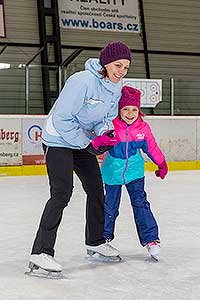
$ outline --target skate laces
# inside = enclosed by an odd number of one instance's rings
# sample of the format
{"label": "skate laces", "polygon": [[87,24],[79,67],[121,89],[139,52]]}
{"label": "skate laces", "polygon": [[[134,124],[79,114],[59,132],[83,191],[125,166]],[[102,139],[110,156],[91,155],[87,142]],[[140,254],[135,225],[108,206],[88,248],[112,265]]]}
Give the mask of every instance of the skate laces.
{"label": "skate laces", "polygon": [[113,248],[115,251],[115,249],[109,242],[111,241],[107,240],[105,244],[102,245],[105,247],[106,251],[113,251]]}
{"label": "skate laces", "polygon": [[160,251],[160,246],[158,241],[153,241],[148,243],[147,243],[146,247],[148,251],[151,255],[158,255]]}
{"label": "skate laces", "polygon": [[42,253],[44,260],[45,258],[48,262],[52,262],[52,259],[55,263],[56,262],[54,258],[53,256],[52,258],[52,256],[45,253]]}
{"label": "skate laces", "polygon": [[153,242],[149,242],[147,245],[147,247],[158,246],[160,247],[159,243],[156,241],[151,241]]}

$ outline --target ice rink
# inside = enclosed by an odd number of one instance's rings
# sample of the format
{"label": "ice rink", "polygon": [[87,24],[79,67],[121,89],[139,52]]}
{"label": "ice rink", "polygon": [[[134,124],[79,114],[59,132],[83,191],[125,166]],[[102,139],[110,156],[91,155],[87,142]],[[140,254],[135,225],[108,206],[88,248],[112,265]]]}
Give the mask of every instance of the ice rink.
{"label": "ice rink", "polygon": [[151,206],[160,227],[161,249],[161,260],[157,263],[150,260],[145,249],[139,245],[128,197],[124,189],[121,208],[116,227],[116,237],[113,243],[120,251],[123,259],[122,263],[106,263],[87,260],[84,243],[84,230],[85,196],[79,181],[75,176],[75,187],[73,197],[69,205],[65,210],[64,216],[59,230],[56,248],[56,258],[63,266],[66,279],[60,280],[55,280],[31,277],[23,274],[27,269],[30,250],[43,207],[49,195],[47,176],[7,177],[0,177],[0,190],[1,194],[0,209],[1,232],[0,237],[0,300],[148,300],[200,300],[200,171],[175,171],[170,173],[164,181],[155,177],[154,173],[146,172],[146,189]]}

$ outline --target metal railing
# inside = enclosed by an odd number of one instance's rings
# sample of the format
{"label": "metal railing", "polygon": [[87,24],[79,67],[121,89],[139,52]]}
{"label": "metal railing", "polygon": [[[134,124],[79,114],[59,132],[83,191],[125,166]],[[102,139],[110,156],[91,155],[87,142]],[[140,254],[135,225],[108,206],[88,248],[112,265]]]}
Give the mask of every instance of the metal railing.
{"label": "metal railing", "polygon": [[[0,114],[44,114],[43,92],[41,71],[41,69],[50,66],[33,65],[32,60],[25,64],[13,65],[8,64],[3,67],[0,63]],[[166,115],[200,115],[200,79],[191,80],[180,78],[174,78],[173,76],[170,78],[160,78],[162,81],[162,101],[153,110],[148,108],[142,109],[145,114]],[[52,70],[58,74],[58,89],[61,90],[66,79],[71,75],[78,70],[78,66],[75,64],[69,64],[68,67],[62,66],[51,66]],[[57,82],[51,81],[50,77],[51,86],[55,88],[57,86]]]}

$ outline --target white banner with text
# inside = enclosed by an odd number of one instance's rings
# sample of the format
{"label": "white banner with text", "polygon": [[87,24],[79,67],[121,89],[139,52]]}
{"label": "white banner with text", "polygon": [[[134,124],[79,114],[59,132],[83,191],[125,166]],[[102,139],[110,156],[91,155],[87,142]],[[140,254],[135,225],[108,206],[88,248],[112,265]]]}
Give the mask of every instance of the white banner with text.
{"label": "white banner with text", "polygon": [[45,163],[44,158],[41,139],[42,133],[42,128],[44,121],[45,117],[41,117],[33,116],[33,118],[23,118],[22,123],[22,153],[23,165],[34,165],[43,164]]}
{"label": "white banner with text", "polygon": [[59,9],[60,27],[64,28],[77,29],[89,30],[112,31],[131,33],[137,33],[140,31],[139,26],[139,21],[138,0],[58,0]]}
{"label": "white banner with text", "polygon": [[4,12],[4,1],[2,0],[0,0],[0,37],[4,37],[6,36],[5,31],[5,27]]}
{"label": "white banner with text", "polygon": [[6,116],[0,119],[0,165],[21,165],[22,163],[22,159],[21,138],[21,120],[18,118],[6,118]]}

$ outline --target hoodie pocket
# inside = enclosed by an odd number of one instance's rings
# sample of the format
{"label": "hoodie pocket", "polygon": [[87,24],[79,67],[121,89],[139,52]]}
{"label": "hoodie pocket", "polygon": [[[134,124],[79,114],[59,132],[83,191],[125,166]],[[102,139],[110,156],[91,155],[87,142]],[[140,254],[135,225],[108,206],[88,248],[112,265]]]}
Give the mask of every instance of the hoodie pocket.
{"label": "hoodie pocket", "polygon": [[94,99],[92,98],[87,100],[86,99],[84,109],[86,114],[88,115],[88,119],[90,119],[92,121],[97,121],[102,120],[106,113],[106,109],[104,101],[100,99]]}

